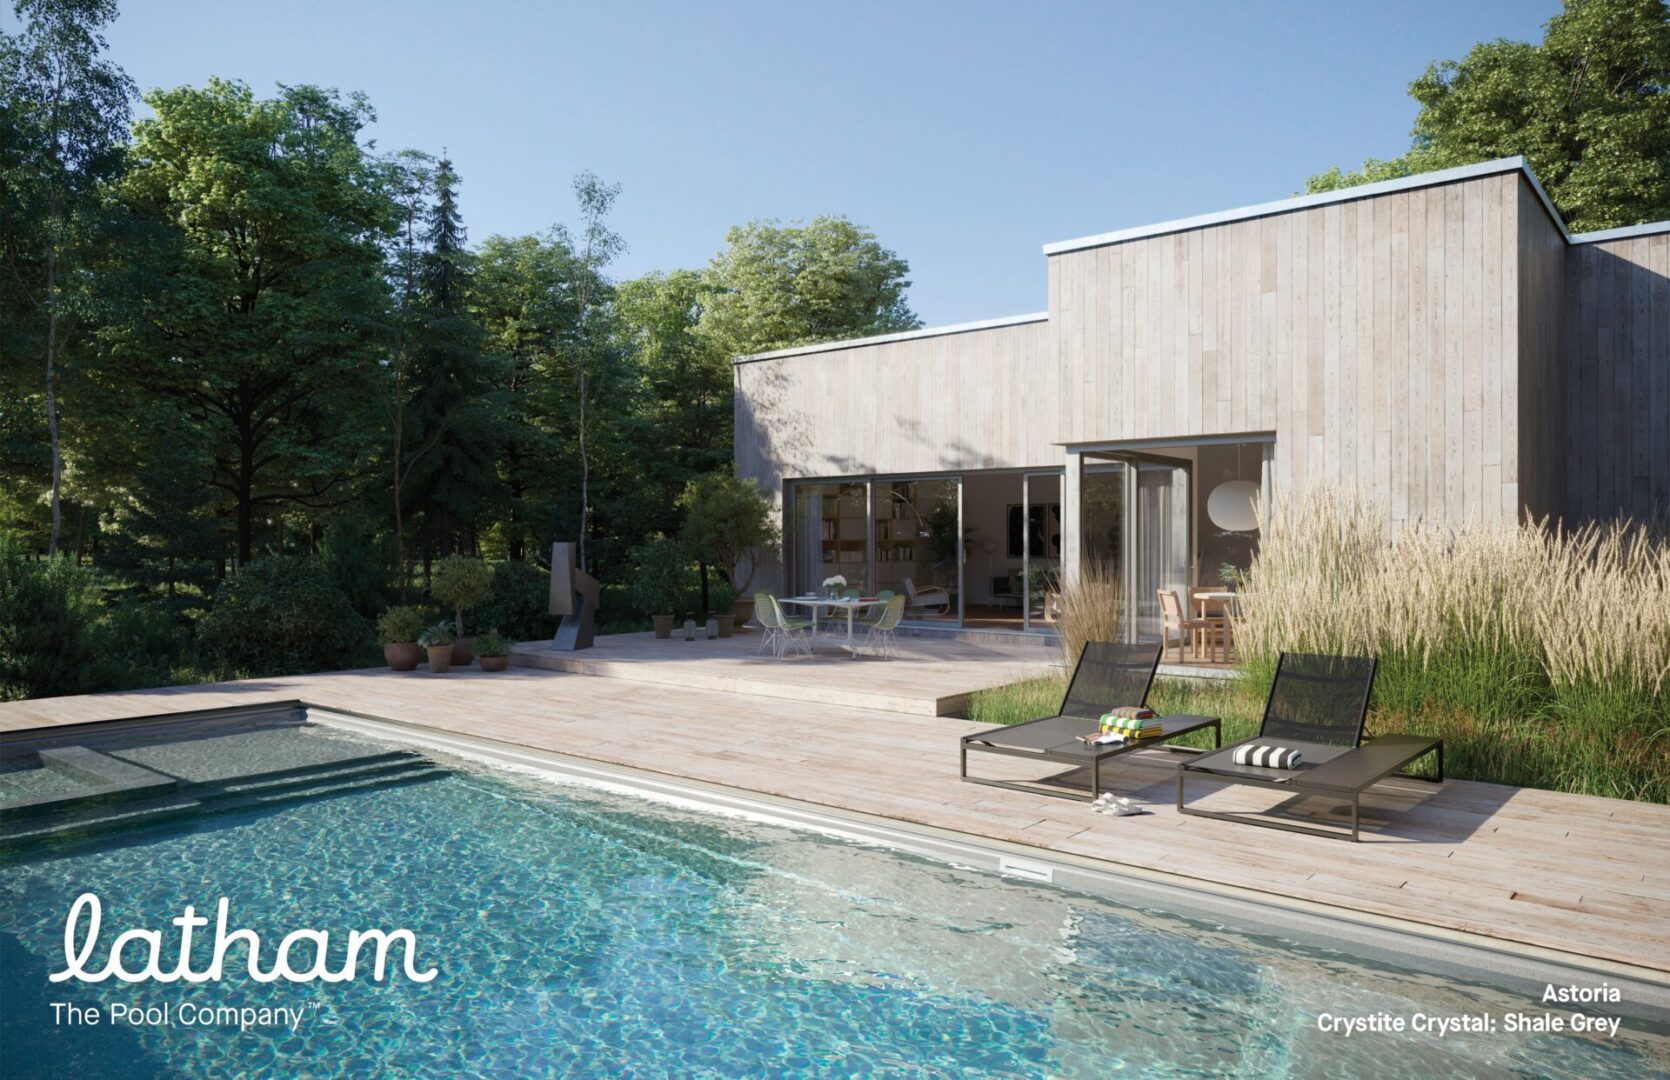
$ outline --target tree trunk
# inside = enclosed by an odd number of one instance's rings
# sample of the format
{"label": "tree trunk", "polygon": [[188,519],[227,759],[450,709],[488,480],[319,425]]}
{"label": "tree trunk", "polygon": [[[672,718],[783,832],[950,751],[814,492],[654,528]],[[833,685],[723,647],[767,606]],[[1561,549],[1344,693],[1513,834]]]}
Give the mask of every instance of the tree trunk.
{"label": "tree trunk", "polygon": [[238,470],[236,478],[235,507],[236,533],[236,565],[240,569],[248,565],[252,558],[253,535],[253,457],[254,451],[252,434],[240,424]]}
{"label": "tree trunk", "polygon": [[61,525],[61,483],[62,467],[56,399],[56,364],[58,348],[58,286],[59,264],[57,229],[58,202],[55,187],[49,202],[49,237],[47,259],[47,292],[48,326],[46,361],[46,397],[51,460],[50,506],[51,510],[51,524],[48,554],[50,558],[57,554]]}

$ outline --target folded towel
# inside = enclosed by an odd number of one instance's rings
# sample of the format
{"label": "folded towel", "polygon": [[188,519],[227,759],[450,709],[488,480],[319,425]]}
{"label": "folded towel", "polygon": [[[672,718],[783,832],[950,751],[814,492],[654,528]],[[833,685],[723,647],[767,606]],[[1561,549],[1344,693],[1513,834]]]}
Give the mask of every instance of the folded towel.
{"label": "folded towel", "polygon": [[1255,743],[1237,747],[1233,754],[1234,764],[1281,769],[1293,769],[1302,761],[1302,755],[1299,751],[1272,745]]}
{"label": "folded towel", "polygon": [[1123,706],[1114,708],[1104,715],[1102,719],[1146,720],[1155,716],[1153,710],[1143,706]]}

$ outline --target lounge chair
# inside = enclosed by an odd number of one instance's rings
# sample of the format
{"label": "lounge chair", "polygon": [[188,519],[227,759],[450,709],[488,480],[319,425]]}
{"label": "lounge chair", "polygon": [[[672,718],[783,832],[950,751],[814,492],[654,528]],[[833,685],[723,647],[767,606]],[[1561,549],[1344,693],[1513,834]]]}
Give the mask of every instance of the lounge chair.
{"label": "lounge chair", "polygon": [[[1400,734],[1379,736],[1364,744],[1363,729],[1377,662],[1370,658],[1283,653],[1280,657],[1257,736],[1182,763],[1178,776],[1177,807],[1180,813],[1341,838],[1339,831],[1312,828],[1259,816],[1196,809],[1185,805],[1185,781],[1189,775],[1201,775],[1229,783],[1271,788],[1306,795],[1349,798],[1351,807],[1351,840],[1359,841],[1360,795],[1366,788],[1390,775],[1411,776],[1402,769],[1427,753],[1436,754],[1437,783],[1443,780],[1442,739]],[[1236,750],[1258,744],[1299,752],[1302,760],[1290,769],[1235,762]]]}
{"label": "lounge chair", "polygon": [[907,613],[941,616],[948,614],[952,605],[952,598],[948,591],[938,586],[917,587],[912,577],[902,577],[901,582],[907,598]]}
{"label": "lounge chair", "polygon": [[[1071,765],[1090,770],[1090,799],[1101,795],[1101,766],[1104,761],[1139,748],[1160,747],[1166,740],[1209,727],[1222,731],[1219,718],[1196,716],[1167,716],[1164,736],[1116,746],[1088,746],[1081,737],[1098,731],[1100,716],[1121,706],[1144,706],[1160,658],[1161,646],[1087,642],[1056,715],[1024,723],[988,729],[961,738],[961,777],[965,781],[1038,793],[1080,798],[1077,793],[1038,787],[1036,783],[977,778],[968,775],[968,755],[971,750]],[[1196,753],[1192,748],[1163,746],[1166,750]]]}

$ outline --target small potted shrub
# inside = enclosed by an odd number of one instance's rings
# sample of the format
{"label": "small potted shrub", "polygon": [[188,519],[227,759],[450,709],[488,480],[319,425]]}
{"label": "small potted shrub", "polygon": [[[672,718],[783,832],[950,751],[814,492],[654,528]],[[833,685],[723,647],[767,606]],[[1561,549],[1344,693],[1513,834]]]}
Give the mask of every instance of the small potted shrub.
{"label": "small potted shrub", "polygon": [[430,672],[436,674],[447,673],[450,669],[453,659],[454,639],[453,627],[449,623],[442,621],[427,628],[420,634],[418,642],[428,653]]}
{"label": "small potted shrub", "polygon": [[463,611],[481,602],[487,595],[491,587],[492,576],[489,568],[482,560],[453,554],[436,563],[430,593],[436,600],[454,610],[453,661],[460,666],[468,666],[474,659],[473,638],[465,635]]}
{"label": "small potted shrub", "polygon": [[422,610],[411,606],[397,606],[386,610],[378,619],[378,628],[383,641],[385,660],[393,671],[410,671],[415,669],[423,656],[418,640],[424,629]]}
{"label": "small potted shrub", "polygon": [[634,606],[651,615],[655,636],[660,639],[670,638],[673,627],[675,606],[685,589],[689,565],[688,551],[679,541],[658,535],[632,551],[633,572],[627,588]]}
{"label": "small potted shrub", "polygon": [[475,653],[481,670],[485,672],[500,672],[507,668],[511,651],[511,644],[509,639],[500,634],[495,628],[477,638],[475,645]]}

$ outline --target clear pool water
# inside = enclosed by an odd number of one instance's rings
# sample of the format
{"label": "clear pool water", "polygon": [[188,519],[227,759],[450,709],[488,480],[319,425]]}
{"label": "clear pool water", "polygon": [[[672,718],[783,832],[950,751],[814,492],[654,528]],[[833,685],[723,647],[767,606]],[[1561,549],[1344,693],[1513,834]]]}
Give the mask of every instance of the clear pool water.
{"label": "clear pool water", "polygon": [[[61,849],[25,848],[0,862],[0,1034],[5,1076],[742,1076],[1459,1076],[1642,1077],[1666,1074],[1665,1034],[1630,1022],[1617,1040],[1553,1035],[1322,1035],[1317,1014],[1542,1012],[1537,1003],[1493,988],[1358,962],[1347,956],[798,832],[450,762],[447,778],[271,807],[202,814]],[[235,976],[215,985],[49,984],[47,974],[63,965],[64,914],[84,889],[103,898],[106,927],[163,926],[189,902],[203,912],[228,895],[237,924],[259,929],[269,948],[289,929],[411,928],[441,975],[432,983],[253,984]],[[314,1006],[299,1028],[54,1027],[49,1002]],[[307,731],[335,749],[382,750],[336,732]]]}

